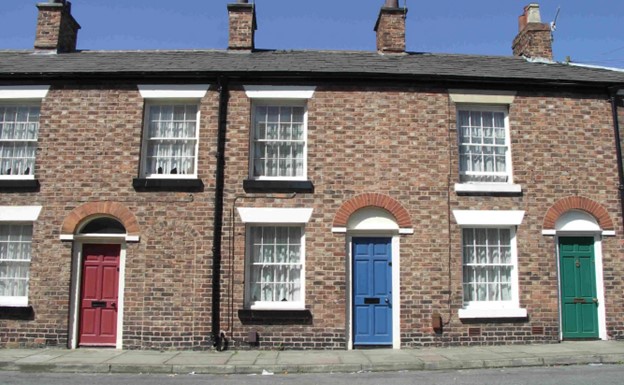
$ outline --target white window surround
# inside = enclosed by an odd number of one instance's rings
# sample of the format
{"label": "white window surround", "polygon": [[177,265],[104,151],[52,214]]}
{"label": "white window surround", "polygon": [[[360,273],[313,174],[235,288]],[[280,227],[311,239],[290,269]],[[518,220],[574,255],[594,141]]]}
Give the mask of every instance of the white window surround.
{"label": "white window surround", "polygon": [[33,222],[37,220],[42,210],[42,206],[0,206],[0,222]]}
{"label": "white window surround", "polygon": [[517,92],[513,91],[487,90],[473,90],[449,89],[449,94],[450,98],[453,103],[482,104],[505,105],[509,105],[513,103]]}
{"label": "white window surround", "polygon": [[458,225],[464,227],[493,227],[516,226],[520,225],[522,222],[524,217],[525,211],[521,210],[453,210],[453,214]]}
{"label": "white window surround", "polygon": [[[42,209],[42,206],[0,206],[0,222],[5,223],[17,223],[21,224],[34,223],[38,218]],[[0,306],[13,307],[24,307],[28,306],[28,296],[18,296],[14,297],[0,296]]]}
{"label": "white window surround", "polygon": [[312,208],[242,208],[236,208],[243,223],[268,224],[304,224],[310,221],[313,210]]}
{"label": "white window surround", "polygon": [[0,86],[0,100],[13,99],[25,99],[38,100],[42,99],[46,97],[50,87],[49,85],[29,85],[25,86]]}
{"label": "white window surround", "polygon": [[205,96],[210,86],[209,84],[183,84],[169,85],[148,84],[144,85],[138,85],[139,92],[144,99],[176,99],[183,98],[190,99],[188,98],[200,99]]}
{"label": "white window surround", "polygon": [[[469,109],[471,105],[475,108],[482,109],[489,105],[496,109],[503,107],[508,108],[514,101],[516,92],[512,91],[488,90],[473,90],[449,89],[449,96],[451,101],[457,105],[457,111],[464,107]],[[508,113],[506,112],[505,120],[506,128],[506,138],[508,149],[508,154],[507,161],[509,169],[509,181],[505,183],[479,183],[475,182],[471,183],[456,183],[454,186],[456,193],[510,193],[514,194],[521,193],[522,189],[521,185],[513,184],[513,171],[511,159],[511,147],[509,121]]]}
{"label": "white window surround", "polygon": [[311,99],[313,96],[317,86],[283,86],[261,85],[244,85],[244,87],[247,97],[251,99]]}
{"label": "white window surround", "polygon": [[524,211],[520,210],[453,210],[453,214],[458,225],[463,228],[511,228],[511,237],[510,242],[512,263],[514,267],[512,274],[512,301],[484,301],[480,302],[474,301],[469,304],[465,304],[463,309],[458,309],[458,317],[464,319],[493,318],[525,318],[527,315],[527,309],[520,308],[519,301],[518,268],[518,260],[516,234],[515,228],[521,224],[524,217]]}

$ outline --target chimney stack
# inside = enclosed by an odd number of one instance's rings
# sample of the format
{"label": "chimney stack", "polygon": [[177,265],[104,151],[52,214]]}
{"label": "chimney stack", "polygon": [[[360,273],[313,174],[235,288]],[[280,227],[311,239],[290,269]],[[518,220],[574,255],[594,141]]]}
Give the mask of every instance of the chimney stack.
{"label": "chimney stack", "polygon": [[53,52],[57,53],[72,52],[76,51],[78,30],[81,28],[71,14],[71,2],[64,0],[50,0],[46,3],[40,3],[36,5],[39,10],[37,24],[36,36],[34,46],[35,50]]}
{"label": "chimney stack", "polygon": [[248,0],[237,0],[237,3],[228,4],[229,26],[229,37],[228,50],[251,51],[255,49],[255,32],[257,28],[255,8],[255,4],[248,4]]}
{"label": "chimney stack", "polygon": [[406,48],[405,29],[405,20],[407,12],[407,8],[400,8],[398,0],[386,0],[384,5],[381,9],[375,26],[377,51],[383,54],[391,54],[404,53]]}
{"label": "chimney stack", "polygon": [[552,32],[549,23],[542,23],[540,14],[539,5],[535,3],[531,3],[524,8],[524,13],[519,18],[519,32],[513,42],[512,47],[514,56],[522,56],[530,58],[541,58],[553,61],[552,42]]}

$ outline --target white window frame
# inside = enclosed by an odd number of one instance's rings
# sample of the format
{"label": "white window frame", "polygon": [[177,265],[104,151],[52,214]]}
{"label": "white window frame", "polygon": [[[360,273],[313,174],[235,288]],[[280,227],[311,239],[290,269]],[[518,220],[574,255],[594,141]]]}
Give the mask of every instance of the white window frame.
{"label": "white window frame", "polygon": [[[245,279],[244,292],[244,304],[246,309],[257,310],[304,310],[306,301],[306,247],[305,243],[306,237],[306,225],[309,221],[314,210],[310,208],[258,208],[242,207],[237,209],[242,222],[246,224],[245,241],[245,258],[244,275]],[[259,301],[252,303],[251,299],[251,262],[252,256],[251,233],[250,228],[255,226],[276,227],[300,227],[302,231],[301,246],[301,295],[299,301],[287,302],[277,302]]]}
{"label": "white window frame", "polygon": [[[307,180],[307,168],[308,146],[308,115],[307,102],[304,100],[280,99],[261,99],[252,101],[252,110],[250,136],[249,176],[252,180],[285,180],[300,181]],[[256,108],[260,106],[269,107],[299,107],[303,108],[303,135],[304,139],[303,152],[303,173],[299,176],[267,176],[263,175],[259,176],[254,176],[255,149],[254,136],[256,116]]]}
{"label": "white window frame", "polygon": [[[457,134],[456,138],[458,145],[458,158],[459,160],[460,141],[459,110],[498,111],[503,111],[505,114],[505,120],[506,142],[508,150],[506,156],[506,165],[508,178],[507,182],[460,182],[455,184],[455,191],[459,193],[521,193],[523,187],[513,183],[513,174],[512,151],[510,130],[509,109],[510,105],[514,102],[516,93],[512,91],[488,90],[468,90],[450,89],[449,95],[452,102],[455,103],[456,109]],[[458,165],[458,172],[461,173],[460,162]]]}
{"label": "white window frame", "polygon": [[[5,225],[19,225],[21,226],[28,225],[32,227],[34,237],[34,223],[37,219],[41,211],[42,207],[40,206],[0,206],[0,224]],[[32,239],[31,242],[31,257],[29,265],[29,274],[27,294],[26,296],[0,296],[0,306],[13,307],[24,307],[28,306],[30,286],[30,275],[32,259]]]}
{"label": "white window frame", "polygon": [[[463,319],[478,318],[524,318],[528,315],[526,309],[521,308],[519,302],[519,269],[516,232],[524,217],[524,211],[515,210],[511,211],[499,210],[454,210],[453,214],[457,223],[462,230],[461,241],[462,250],[460,255],[462,270],[461,279],[463,308],[458,311],[459,318]],[[463,288],[464,284],[463,277],[464,260],[463,251],[463,228],[486,228],[509,229],[510,233],[511,260],[513,267],[511,275],[512,283],[512,299],[509,301],[479,301],[463,302]]]}
{"label": "white window frame", "polygon": [[[0,86],[0,106],[12,106],[19,107],[23,106],[34,107],[39,107],[39,111],[41,114],[41,105],[42,99],[46,97],[49,90],[50,86],[46,85],[31,85],[27,86]],[[33,168],[29,175],[0,175],[0,180],[34,180],[37,162],[36,154],[33,163]],[[35,139],[25,140],[21,140],[24,142],[28,141],[29,142],[37,143],[40,129],[40,121],[38,121],[37,136]]]}
{"label": "white window frame", "polygon": [[[305,310],[305,225],[292,223],[284,224],[269,223],[265,224],[249,223],[246,226],[245,280],[245,308],[253,310]],[[252,301],[251,296],[251,271],[253,252],[252,248],[253,246],[250,241],[251,237],[251,229],[260,227],[281,228],[289,227],[301,229],[300,248],[301,275],[300,278],[300,299],[297,301]]]}
{"label": "white window frame", "polygon": [[[200,127],[201,117],[200,111],[201,107],[201,99],[205,97],[209,89],[210,84],[139,84],[137,87],[140,94],[146,103],[143,120],[143,138],[141,146],[140,163],[140,174],[141,178],[152,179],[197,179],[199,174],[198,166],[199,150]],[[197,110],[196,137],[194,174],[146,174],[147,158],[147,136],[149,125],[149,106],[158,104],[197,104]]]}
{"label": "white window frame", "polygon": [[[249,178],[255,180],[277,180],[300,181],[307,180],[308,152],[308,100],[313,98],[317,86],[285,86],[263,85],[244,85],[246,96],[252,101],[251,110],[252,108],[249,136],[250,145],[249,168]],[[299,106],[304,108],[303,134],[305,139],[303,159],[303,175],[287,177],[279,176],[274,177],[262,176],[254,176],[254,172],[253,168],[255,155],[253,143],[253,139],[255,127],[255,113],[257,105],[272,106]]]}
{"label": "white window frame", "polygon": [[[141,150],[141,177],[149,179],[198,179],[198,159],[199,141],[200,119],[200,105],[198,99],[147,99],[145,109],[143,131],[143,138]],[[197,109],[196,115],[194,159],[194,173],[190,174],[156,174],[147,173],[147,157],[149,137],[150,109],[155,106],[175,106],[177,105],[196,105]],[[168,140],[172,141],[176,138],[163,138],[163,140]]]}

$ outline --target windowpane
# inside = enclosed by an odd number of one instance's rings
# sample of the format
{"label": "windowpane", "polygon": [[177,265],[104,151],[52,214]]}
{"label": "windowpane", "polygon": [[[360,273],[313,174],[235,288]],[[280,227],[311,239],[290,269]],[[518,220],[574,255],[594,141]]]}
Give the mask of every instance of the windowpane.
{"label": "windowpane", "polygon": [[249,235],[249,240],[252,244],[250,250],[251,254],[249,293],[251,302],[263,301],[268,302],[288,302],[299,301],[301,297],[302,271],[301,241],[302,227],[278,226],[255,226],[250,228]]}
{"label": "windowpane", "polygon": [[458,116],[460,181],[466,182],[490,182],[503,183],[509,180],[507,160],[508,143],[506,143],[506,131],[505,114],[499,111],[495,112],[486,110],[459,110]]}
{"label": "windowpane", "polygon": [[296,177],[304,175],[304,162],[305,140],[303,120],[304,120],[304,108],[287,106],[256,106],[254,111],[253,144],[253,163],[252,169],[254,177]]}
{"label": "windowpane", "polygon": [[462,236],[463,250],[463,276],[464,302],[508,301],[512,300],[511,295],[512,276],[514,268],[511,256],[511,230],[505,229],[464,228]]}
{"label": "windowpane", "polygon": [[31,256],[32,232],[32,225],[0,225],[0,296],[12,297],[17,296],[24,297],[28,295],[28,288],[29,272]]}
{"label": "windowpane", "polygon": [[0,176],[10,176],[33,175],[34,171],[36,144],[39,126],[39,106],[0,106]]}
{"label": "windowpane", "polygon": [[191,104],[175,104],[173,105],[149,105],[148,110],[147,135],[145,153],[145,175],[192,175],[196,174],[195,166],[196,160],[197,132],[197,105]]}

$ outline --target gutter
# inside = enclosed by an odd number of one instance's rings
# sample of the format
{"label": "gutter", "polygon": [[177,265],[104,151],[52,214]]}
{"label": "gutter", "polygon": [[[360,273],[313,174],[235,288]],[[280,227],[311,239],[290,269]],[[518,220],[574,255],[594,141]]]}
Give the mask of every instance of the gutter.
{"label": "gutter", "polygon": [[618,111],[618,96],[622,88],[619,86],[609,87],[609,93],[612,109],[614,130],[617,164],[619,180],[618,187],[619,197],[621,205],[622,220],[624,225],[624,169],[622,149]]}
{"label": "gutter", "polygon": [[224,202],[225,162],[225,146],[227,123],[227,110],[229,97],[228,78],[219,76],[218,81],[219,98],[218,121],[217,148],[216,159],[215,188],[213,238],[213,243],[212,250],[213,254],[212,273],[212,311],[211,322],[212,332],[211,334],[213,345],[217,350],[224,350],[226,346],[225,334],[221,332],[221,275],[222,253],[223,209]]}

